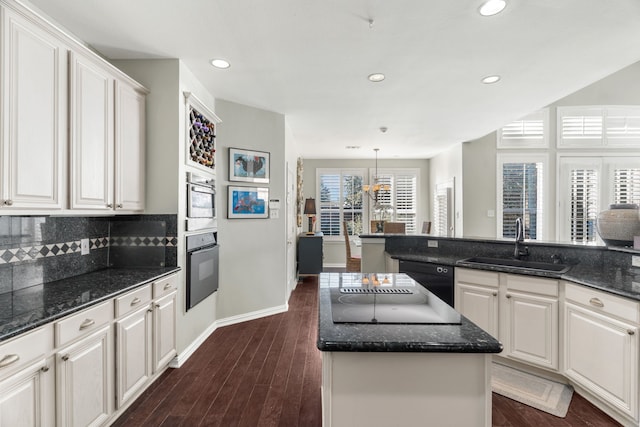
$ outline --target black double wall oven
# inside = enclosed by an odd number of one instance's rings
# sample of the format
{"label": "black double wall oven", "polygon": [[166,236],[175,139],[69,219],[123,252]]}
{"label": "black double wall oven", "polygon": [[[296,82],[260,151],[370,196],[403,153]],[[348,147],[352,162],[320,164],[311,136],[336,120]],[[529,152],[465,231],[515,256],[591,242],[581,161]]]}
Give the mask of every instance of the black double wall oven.
{"label": "black double wall oven", "polygon": [[186,237],[186,251],[187,255],[186,264],[186,309],[187,311],[213,293],[218,289],[218,270],[219,248],[217,241],[217,232],[210,231],[192,235]]}

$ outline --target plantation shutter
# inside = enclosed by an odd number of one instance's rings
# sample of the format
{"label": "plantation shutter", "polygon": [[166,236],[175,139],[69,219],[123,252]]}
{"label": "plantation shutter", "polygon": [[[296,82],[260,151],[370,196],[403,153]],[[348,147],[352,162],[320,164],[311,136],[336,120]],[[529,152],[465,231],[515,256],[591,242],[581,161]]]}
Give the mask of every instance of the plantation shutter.
{"label": "plantation shutter", "polygon": [[640,108],[636,107],[609,107],[606,112],[605,125],[605,133],[607,145],[623,145],[640,143]]}
{"label": "plantation shutter", "polygon": [[448,222],[450,206],[450,188],[438,188],[436,192],[434,199],[433,227],[435,235],[440,236],[448,236],[449,230],[449,226]]}
{"label": "plantation shutter", "polygon": [[599,107],[558,107],[559,145],[562,146],[599,145],[601,143],[603,135],[603,109]]}
{"label": "plantation shutter", "polygon": [[405,229],[407,234],[415,234],[417,231],[417,179],[415,174],[397,174],[395,178],[396,210],[396,221],[405,223]]}
{"label": "plantation shutter", "polygon": [[328,236],[333,235],[340,235],[340,193],[341,175],[338,173],[320,174],[320,230],[323,234]]}
{"label": "plantation shutter", "polygon": [[543,109],[527,116],[521,119],[510,123],[498,130],[498,134],[497,148],[537,148],[548,147],[548,109]]}
{"label": "plantation shutter", "polygon": [[542,212],[543,187],[542,182],[542,163],[504,163],[502,170],[502,238],[515,238],[516,232],[515,222],[518,217],[522,218],[525,225],[525,238],[536,239],[541,230]]}
{"label": "plantation shutter", "polygon": [[599,209],[598,180],[598,172],[596,169],[584,168],[576,168],[571,170],[570,177],[570,218],[571,242],[590,242],[595,240],[595,232],[594,228]]}
{"label": "plantation shutter", "polygon": [[614,203],[629,203],[640,204],[640,168],[616,168],[613,173],[614,177]]}

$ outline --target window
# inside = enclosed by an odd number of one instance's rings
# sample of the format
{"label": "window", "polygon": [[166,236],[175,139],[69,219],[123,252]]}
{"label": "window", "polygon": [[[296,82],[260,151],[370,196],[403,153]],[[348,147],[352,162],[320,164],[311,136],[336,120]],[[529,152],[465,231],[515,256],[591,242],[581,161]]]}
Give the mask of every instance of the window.
{"label": "window", "polygon": [[599,212],[608,208],[609,203],[640,203],[640,157],[613,157],[594,154],[590,156],[560,156],[558,164],[559,168],[559,208],[558,231],[560,239],[584,243],[596,241],[597,237],[595,230],[596,219]]}
{"label": "window", "polygon": [[[377,182],[384,185],[387,184],[391,186],[391,191],[381,191],[378,196],[378,205],[386,208],[386,218],[380,218],[381,213],[375,210],[375,202],[371,200],[370,206],[371,216],[372,219],[385,219],[391,221],[402,222],[406,224],[405,229],[407,234],[416,234],[418,231],[417,218],[418,214],[417,201],[419,173],[418,169],[408,169],[379,169],[377,177]],[[375,178],[375,171],[371,170],[370,182],[374,182]]]}
{"label": "window", "polygon": [[544,173],[546,168],[546,156],[531,154],[525,156],[509,154],[498,154],[498,216],[498,235],[503,238],[515,238],[516,233],[515,224],[517,217],[522,218],[525,228],[525,238],[539,240],[544,238],[546,231],[544,216],[545,197],[549,193],[545,189]]}
{"label": "window", "polygon": [[497,148],[547,148],[549,139],[548,134],[549,113],[549,109],[542,109],[526,116],[507,125],[498,130],[497,135]]}
{"label": "window", "polygon": [[433,235],[440,236],[451,237],[454,235],[453,230],[454,221],[452,216],[454,208],[452,207],[454,186],[453,181],[436,185],[436,189],[434,197],[433,216]]}
{"label": "window", "polygon": [[640,147],[640,106],[584,106],[580,107],[572,106],[570,107],[558,107],[557,111],[558,121],[558,147],[562,148],[569,147],[599,147],[603,146],[620,147]]}
{"label": "window", "polygon": [[351,233],[355,235],[362,233],[364,220],[363,215],[362,185],[365,170],[317,169],[317,176],[319,200],[319,230],[326,236],[341,236],[342,221],[352,222]]}

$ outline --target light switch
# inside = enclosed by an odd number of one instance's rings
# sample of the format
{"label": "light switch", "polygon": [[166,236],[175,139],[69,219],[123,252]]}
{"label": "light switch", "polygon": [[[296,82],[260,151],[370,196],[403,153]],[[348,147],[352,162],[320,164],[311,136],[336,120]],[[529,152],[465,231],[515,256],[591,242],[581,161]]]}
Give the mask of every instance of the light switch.
{"label": "light switch", "polygon": [[81,239],[81,255],[88,255],[90,251],[90,246],[88,237],[84,239]]}

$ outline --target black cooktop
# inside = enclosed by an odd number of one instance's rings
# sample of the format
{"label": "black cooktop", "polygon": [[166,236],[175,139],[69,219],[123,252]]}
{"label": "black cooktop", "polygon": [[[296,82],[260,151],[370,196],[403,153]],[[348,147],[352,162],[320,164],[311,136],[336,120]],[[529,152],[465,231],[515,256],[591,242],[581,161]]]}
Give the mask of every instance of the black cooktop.
{"label": "black cooktop", "polygon": [[447,304],[406,275],[402,274],[358,274],[346,276],[342,275],[339,283],[331,287],[331,304],[333,323],[400,324],[460,324],[460,314]]}

